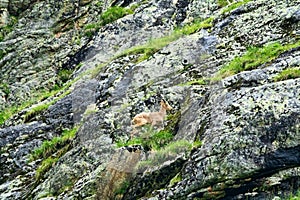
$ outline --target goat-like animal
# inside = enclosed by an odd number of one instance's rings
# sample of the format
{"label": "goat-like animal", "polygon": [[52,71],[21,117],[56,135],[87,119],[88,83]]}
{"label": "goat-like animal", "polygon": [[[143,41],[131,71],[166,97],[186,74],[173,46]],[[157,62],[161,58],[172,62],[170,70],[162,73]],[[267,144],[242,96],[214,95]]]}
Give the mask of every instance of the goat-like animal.
{"label": "goat-like animal", "polygon": [[145,112],[138,114],[133,118],[132,122],[132,126],[135,130],[136,127],[144,126],[142,125],[150,124],[152,127],[160,124],[163,128],[163,122],[166,115],[167,111],[172,109],[172,108],[165,100],[161,100],[160,104],[161,106],[159,112],[151,112],[147,113]]}

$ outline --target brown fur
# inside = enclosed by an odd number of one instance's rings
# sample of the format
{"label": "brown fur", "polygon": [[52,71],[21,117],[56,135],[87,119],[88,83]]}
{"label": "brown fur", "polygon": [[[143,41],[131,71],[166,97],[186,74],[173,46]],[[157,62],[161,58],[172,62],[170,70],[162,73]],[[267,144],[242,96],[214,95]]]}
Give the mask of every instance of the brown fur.
{"label": "brown fur", "polygon": [[172,108],[166,101],[162,100],[161,100],[160,104],[161,106],[159,111],[157,112],[151,112],[147,113],[145,112],[138,114],[134,117],[132,121],[132,126],[134,130],[137,127],[144,126],[142,125],[150,124],[151,126],[160,125],[163,127],[163,122],[166,115],[166,111],[171,110]]}

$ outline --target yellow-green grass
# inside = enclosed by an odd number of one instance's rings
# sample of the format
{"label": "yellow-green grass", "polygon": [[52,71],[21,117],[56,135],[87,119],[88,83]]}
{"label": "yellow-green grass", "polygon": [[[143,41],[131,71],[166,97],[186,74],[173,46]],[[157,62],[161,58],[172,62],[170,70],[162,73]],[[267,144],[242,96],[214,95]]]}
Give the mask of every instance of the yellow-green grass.
{"label": "yellow-green grass", "polygon": [[274,81],[281,81],[291,79],[299,78],[300,76],[300,67],[294,67],[292,68],[288,68],[279,73],[275,78],[274,76]]}
{"label": "yellow-green grass", "polygon": [[227,7],[225,7],[221,10],[221,14],[227,13],[247,3],[253,0],[244,0],[228,4],[225,5],[224,2],[224,0],[219,0],[220,3],[223,3],[221,4]]}
{"label": "yellow-green grass", "polygon": [[134,11],[130,9],[117,6],[116,6],[108,8],[105,12],[104,12],[100,15],[99,20],[98,22],[87,24],[84,28],[84,32],[85,36],[90,37],[94,35],[94,33],[98,31],[101,27],[113,22],[120,18],[124,17],[126,15],[134,13],[132,12]]}
{"label": "yellow-green grass", "polygon": [[182,27],[175,28],[175,30],[170,34],[159,38],[151,39],[145,44],[144,45],[136,46],[125,51],[115,57],[114,59],[125,56],[136,54],[141,54],[141,56],[137,59],[137,63],[147,59],[155,53],[172,42],[177,40],[183,36],[192,34],[198,31],[203,28],[210,28],[212,27],[212,23],[214,19],[215,18],[211,17],[204,20],[196,20],[192,23],[186,25]]}
{"label": "yellow-green grass", "polygon": [[117,147],[128,146],[135,145],[139,145],[143,146],[144,149],[153,150],[157,150],[161,148],[170,142],[173,138],[172,132],[164,130],[160,131],[155,131],[150,128],[148,128],[148,130],[144,133],[140,135],[142,136],[135,137],[126,142],[120,141],[117,142]]}
{"label": "yellow-green grass", "polygon": [[66,129],[63,131],[61,136],[55,137],[51,139],[53,140],[47,140],[43,142],[41,146],[33,150],[33,151],[30,156],[30,161],[35,160],[41,158],[46,158],[60,149],[61,149],[69,142],[75,137],[77,130],[78,132],[78,127],[74,127],[74,128],[69,130],[67,129]]}
{"label": "yellow-green grass", "polygon": [[36,171],[35,178],[38,180],[44,175],[46,171],[47,171],[53,167],[56,163],[58,160],[58,158],[54,158],[50,157],[46,159],[41,162],[41,163],[38,167]]}
{"label": "yellow-green grass", "polygon": [[249,47],[244,55],[235,57],[230,63],[221,68],[216,77],[213,77],[214,80],[218,80],[238,73],[244,71],[255,69],[259,66],[268,62],[272,62],[275,59],[282,53],[293,48],[299,47],[300,45],[300,41],[297,41],[297,42],[289,44],[283,45],[278,42],[271,43],[261,47]]}

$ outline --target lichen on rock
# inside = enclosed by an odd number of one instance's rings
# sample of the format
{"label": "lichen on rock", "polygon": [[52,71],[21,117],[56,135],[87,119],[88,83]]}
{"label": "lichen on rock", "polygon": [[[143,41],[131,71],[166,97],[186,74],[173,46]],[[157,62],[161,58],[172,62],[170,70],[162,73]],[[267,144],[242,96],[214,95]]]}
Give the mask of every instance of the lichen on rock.
{"label": "lichen on rock", "polygon": [[[231,1],[133,0],[102,1],[94,0],[68,1],[16,1],[0,1],[0,166],[0,199],[7,199],[174,199],[265,199],[286,198],[299,192],[300,179],[299,170],[300,163],[299,146],[300,92],[299,71],[300,62],[299,41],[299,1],[251,0]],[[166,99],[174,109],[167,112],[163,127],[142,127],[133,135],[132,118],[141,112],[158,112],[161,99]],[[70,137],[65,135],[66,130],[76,130]],[[231,69],[231,65],[237,65],[236,71]]]}

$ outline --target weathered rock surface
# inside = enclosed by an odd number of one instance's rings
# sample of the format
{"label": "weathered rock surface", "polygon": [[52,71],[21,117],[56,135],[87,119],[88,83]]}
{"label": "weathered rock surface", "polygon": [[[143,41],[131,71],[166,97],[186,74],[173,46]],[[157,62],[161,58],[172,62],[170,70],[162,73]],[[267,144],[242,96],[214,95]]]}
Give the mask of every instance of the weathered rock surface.
{"label": "weathered rock surface", "polygon": [[[96,1],[92,0],[66,1],[0,1],[0,110],[10,109],[15,112],[0,128],[0,199],[153,199],[270,199],[288,196],[300,189],[300,79],[296,78],[280,81],[273,79],[284,70],[300,66],[300,46],[290,49],[251,70],[240,72],[217,81],[209,81],[225,65],[237,56],[242,56],[250,46],[262,46],[269,43],[293,44],[299,41],[300,19],[299,15],[300,1],[296,0],[288,1],[264,0],[244,2],[234,9],[228,9],[231,5],[222,8],[216,1],[155,0],[151,1]],[[172,131],[174,141],[186,140],[190,143],[201,141],[202,145],[193,147],[190,151],[168,156],[154,166],[148,166],[146,171],[136,169],[140,162],[159,154],[137,146],[117,147],[116,142],[128,140],[132,132],[131,118],[140,112],[157,110],[161,98],[166,98],[173,108],[164,126]],[[130,48],[145,48],[156,43],[155,37],[172,36],[175,28],[210,17],[213,24],[188,35],[182,35],[162,48],[156,50],[146,59],[139,61],[142,51],[127,53]],[[99,23],[99,15],[112,5],[132,8],[134,12],[95,30],[91,36],[85,35],[88,25]],[[75,137],[55,145],[36,160],[30,159],[30,155],[47,141],[63,138],[64,130],[79,127]],[[55,91],[58,86],[62,90],[50,97],[37,98],[43,92]],[[33,98],[37,99],[24,109],[14,109]],[[44,109],[27,114],[41,105],[47,105]],[[48,157],[55,161],[47,164]],[[199,79],[206,82],[200,84]]]}

